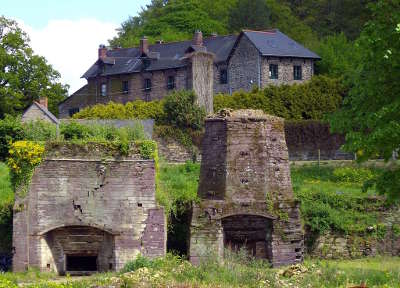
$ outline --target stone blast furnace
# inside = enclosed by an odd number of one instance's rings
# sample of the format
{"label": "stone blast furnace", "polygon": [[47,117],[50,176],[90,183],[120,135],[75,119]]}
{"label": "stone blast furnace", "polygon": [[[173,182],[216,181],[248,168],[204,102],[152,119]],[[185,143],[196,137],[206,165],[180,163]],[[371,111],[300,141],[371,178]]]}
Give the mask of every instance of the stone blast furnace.
{"label": "stone blast furnace", "polygon": [[268,260],[275,266],[297,263],[303,260],[304,237],[300,219],[299,204],[293,197],[287,148],[284,131],[284,119],[266,115],[261,110],[241,110],[235,111],[223,110],[205,120],[205,134],[202,145],[202,159],[198,195],[201,200],[199,204],[194,205],[191,226],[190,251],[190,259],[195,265],[212,252],[223,258],[226,248],[236,251],[243,247],[254,257]]}
{"label": "stone blast furnace", "polygon": [[13,242],[14,250],[13,271],[23,271],[32,266],[44,271],[54,271],[62,275],[67,273],[80,275],[100,271],[118,271],[129,261],[134,259],[139,253],[148,257],[161,256],[165,254],[166,244],[166,229],[164,211],[156,205],[155,192],[155,165],[153,160],[142,159],[137,148],[133,147],[129,156],[123,157],[110,150],[109,146],[94,143],[81,146],[73,144],[60,144],[49,149],[46,158],[34,172],[28,193],[23,196],[17,194],[14,209]]}

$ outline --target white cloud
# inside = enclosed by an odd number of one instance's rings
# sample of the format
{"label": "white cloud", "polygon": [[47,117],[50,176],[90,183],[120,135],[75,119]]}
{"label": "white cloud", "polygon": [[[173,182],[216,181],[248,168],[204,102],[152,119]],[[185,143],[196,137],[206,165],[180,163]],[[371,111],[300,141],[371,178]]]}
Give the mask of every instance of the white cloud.
{"label": "white cloud", "polygon": [[79,79],[82,75],[97,59],[97,51],[99,44],[107,44],[107,40],[115,36],[118,25],[114,23],[101,22],[94,19],[81,19],[79,20],[50,20],[45,27],[38,29],[32,27],[26,24],[22,21],[17,20],[20,26],[29,36],[31,40],[31,46],[37,55],[44,56],[47,60],[61,75],[61,81],[65,84],[70,84],[70,95],[86,83],[86,79]]}

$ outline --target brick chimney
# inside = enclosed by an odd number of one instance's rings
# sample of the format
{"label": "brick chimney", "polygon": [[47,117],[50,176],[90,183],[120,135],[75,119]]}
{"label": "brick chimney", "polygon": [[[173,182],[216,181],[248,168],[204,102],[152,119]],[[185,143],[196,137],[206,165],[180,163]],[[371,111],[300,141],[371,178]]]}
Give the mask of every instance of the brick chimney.
{"label": "brick chimney", "polygon": [[149,47],[148,40],[146,36],[145,36],[140,39],[140,51],[141,55],[148,55],[149,51]]}
{"label": "brick chimney", "polygon": [[107,49],[105,45],[104,44],[100,44],[98,50],[98,55],[99,59],[103,59],[106,58]]}
{"label": "brick chimney", "polygon": [[47,109],[48,109],[48,98],[46,97],[40,97],[38,102],[39,104]]}
{"label": "brick chimney", "polygon": [[201,31],[200,30],[196,30],[193,37],[193,45],[198,46],[203,46],[203,35]]}

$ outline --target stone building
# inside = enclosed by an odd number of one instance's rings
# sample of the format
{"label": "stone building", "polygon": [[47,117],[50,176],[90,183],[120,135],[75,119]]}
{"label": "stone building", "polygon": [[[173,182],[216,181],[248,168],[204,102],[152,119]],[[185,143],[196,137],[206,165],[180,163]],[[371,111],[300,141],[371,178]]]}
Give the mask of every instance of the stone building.
{"label": "stone building", "polygon": [[26,122],[39,120],[49,122],[58,125],[59,121],[56,116],[53,115],[48,109],[48,99],[45,97],[41,97],[38,102],[34,101],[33,102],[31,106],[22,114],[22,119],[21,117],[22,122]]}
{"label": "stone building", "polygon": [[14,208],[13,233],[13,271],[25,271],[29,266],[37,267],[43,271],[54,271],[60,274],[85,274],[97,271],[118,271],[129,261],[134,259],[139,253],[148,257],[163,256],[166,250],[166,231],[164,211],[157,206],[155,196],[155,168],[153,160],[144,160],[135,150],[128,157],[122,157],[109,150],[109,146],[92,143],[86,145],[60,144],[48,149],[46,158],[34,172],[28,193],[24,195],[17,193]]}
{"label": "stone building", "polygon": [[293,197],[287,148],[285,140],[283,119],[263,114],[260,110],[239,110],[234,112],[224,111],[219,115],[208,118],[205,124],[205,134],[202,146],[202,157],[198,195],[201,202],[193,207],[190,244],[190,260],[195,264],[199,262],[210,253],[215,253],[223,258],[225,248],[236,250],[244,247],[256,258],[267,259],[275,266],[297,263],[303,261],[303,232],[300,219],[299,204]]}
{"label": "stone building", "polygon": [[215,36],[203,38],[202,32],[196,31],[192,41],[186,41],[148,45],[148,40],[144,37],[140,42],[140,47],[121,49],[108,49],[102,44],[98,51],[98,59],[82,77],[86,79],[88,83],[58,105],[61,118],[69,117],[83,108],[94,104],[112,101],[122,103],[139,99],[147,101],[160,99],[166,96],[170,91],[184,89],[193,90],[198,94],[200,104],[205,105],[208,112],[212,111],[212,98],[215,93],[231,93],[240,89],[249,90],[254,86],[263,87],[270,85],[298,83],[309,80],[314,73],[313,68],[315,61],[320,59],[318,55],[307,49],[278,30],[274,29],[267,31],[242,31],[239,35]]}

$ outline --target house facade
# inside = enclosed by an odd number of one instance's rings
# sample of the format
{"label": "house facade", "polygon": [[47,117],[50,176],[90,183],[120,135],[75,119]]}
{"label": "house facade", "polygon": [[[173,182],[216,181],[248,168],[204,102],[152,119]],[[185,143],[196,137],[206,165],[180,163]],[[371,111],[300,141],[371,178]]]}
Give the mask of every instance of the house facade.
{"label": "house facade", "polygon": [[149,45],[146,38],[141,39],[139,47],[122,49],[107,49],[103,44],[99,47],[97,60],[82,77],[86,79],[88,83],[65,100],[59,104],[60,118],[67,118],[85,107],[111,101],[122,103],[137,100],[151,101],[161,99],[173,90],[192,89],[197,93],[201,105],[205,105],[207,111],[212,111],[212,98],[215,93],[232,93],[241,89],[247,91],[256,86],[261,88],[271,85],[299,83],[312,79],[314,62],[320,59],[318,55],[307,49],[278,30],[274,29],[269,31],[252,31],[244,30],[238,35],[219,36],[215,35],[203,39],[201,31],[196,31],[192,41],[186,41]]}

